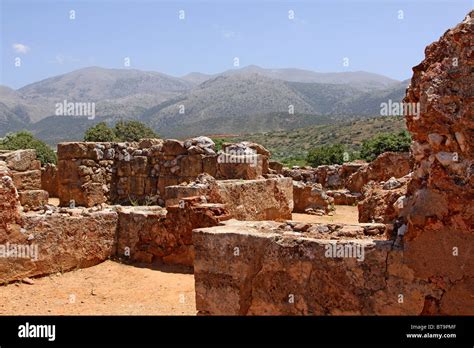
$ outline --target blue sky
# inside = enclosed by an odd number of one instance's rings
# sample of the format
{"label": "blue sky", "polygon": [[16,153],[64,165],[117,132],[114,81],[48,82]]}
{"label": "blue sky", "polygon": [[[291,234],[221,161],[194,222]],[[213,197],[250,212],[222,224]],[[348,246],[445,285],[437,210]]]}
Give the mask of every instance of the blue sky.
{"label": "blue sky", "polygon": [[[131,68],[156,71],[179,76],[195,71],[213,73],[233,68],[233,57],[239,57],[241,67],[252,64],[270,68],[294,67],[324,72],[365,70],[401,80],[411,77],[411,68],[422,60],[426,45],[436,40],[449,28],[460,22],[472,7],[472,0],[381,0],[273,1],[244,0],[236,1],[121,1],[101,0],[89,1],[1,0],[1,57],[0,84],[16,88],[46,78],[88,66],[98,66],[110,68],[124,68],[124,57],[130,57]],[[185,10],[185,20],[179,20],[179,10]],[[21,67],[15,67],[16,57],[21,58]],[[69,18],[71,9],[75,11],[75,20]],[[344,57],[349,58],[349,66],[343,66]],[[294,11],[294,19],[289,19],[289,10]],[[403,11],[403,19],[399,19],[399,10]]]}

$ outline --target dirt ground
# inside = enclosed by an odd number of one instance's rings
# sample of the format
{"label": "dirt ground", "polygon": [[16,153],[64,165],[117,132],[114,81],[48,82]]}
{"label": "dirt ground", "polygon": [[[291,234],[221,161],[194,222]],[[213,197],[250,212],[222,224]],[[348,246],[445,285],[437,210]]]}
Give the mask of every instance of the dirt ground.
{"label": "dirt ground", "polygon": [[306,214],[292,213],[292,220],[297,221],[312,223],[337,223],[358,224],[358,210],[357,206],[335,205],[335,211],[333,216],[326,215],[320,216]]}
{"label": "dirt ground", "polygon": [[[112,261],[108,261],[89,268],[33,279],[33,284],[15,283],[0,287],[0,315],[196,315],[194,285],[194,276],[188,268],[153,265],[150,269],[148,264],[144,267],[127,265]],[[319,216],[304,214],[293,214],[293,220],[303,222],[326,223],[357,223],[358,216],[357,207],[347,206],[337,206],[334,216]]]}
{"label": "dirt ground", "polygon": [[192,273],[181,273],[190,269],[172,267],[157,269],[143,268],[117,263],[110,260],[89,268],[33,279],[34,284],[15,283],[0,287],[0,315],[196,315],[194,285],[194,277]]}

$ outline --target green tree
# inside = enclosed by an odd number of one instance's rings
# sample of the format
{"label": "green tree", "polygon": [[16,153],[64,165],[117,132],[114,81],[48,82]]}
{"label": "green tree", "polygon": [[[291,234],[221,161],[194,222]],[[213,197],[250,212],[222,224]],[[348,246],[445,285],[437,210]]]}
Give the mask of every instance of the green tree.
{"label": "green tree", "polygon": [[115,125],[114,129],[116,137],[121,141],[137,141],[144,138],[157,138],[158,136],[152,129],[148,127],[144,124],[138,121],[120,121]]}
{"label": "green tree", "polygon": [[117,138],[114,129],[108,127],[105,122],[101,122],[93,126],[86,130],[84,137],[84,141],[97,142],[112,142],[118,139]]}
{"label": "green tree", "polygon": [[411,139],[410,135],[408,131],[405,130],[398,133],[384,133],[371,138],[367,140],[363,141],[361,150],[360,154],[361,158],[367,161],[372,161],[376,158],[381,154],[388,151],[399,152],[406,152],[410,150]]}
{"label": "green tree", "polygon": [[315,148],[309,151],[306,160],[312,167],[316,167],[320,165],[342,164],[345,160],[349,160],[348,158],[346,159],[344,157],[345,150],[343,145],[339,144],[333,145],[326,145]]}
{"label": "green tree", "polygon": [[36,150],[37,158],[41,161],[42,165],[49,163],[57,163],[57,157],[54,151],[47,144],[40,140],[34,137],[31,132],[25,131],[19,131],[21,132],[7,134],[4,139],[0,139],[0,149],[8,150],[32,149]]}

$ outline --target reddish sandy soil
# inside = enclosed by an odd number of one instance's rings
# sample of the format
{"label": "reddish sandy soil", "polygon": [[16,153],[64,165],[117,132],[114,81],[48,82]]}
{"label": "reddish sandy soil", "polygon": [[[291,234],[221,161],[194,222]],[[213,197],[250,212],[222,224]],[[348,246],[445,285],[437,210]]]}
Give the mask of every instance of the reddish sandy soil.
{"label": "reddish sandy soil", "polygon": [[142,268],[134,266],[126,265],[111,261],[107,261],[101,264],[85,269],[33,279],[34,284],[15,283],[0,287],[0,315],[196,315],[193,273],[181,273],[189,269],[171,267],[158,269]]}
{"label": "reddish sandy soil", "polygon": [[[194,287],[194,277],[189,268],[170,267],[156,265],[151,268],[127,265],[112,261],[107,261],[101,264],[85,269],[33,279],[34,284],[15,283],[0,287],[0,315],[196,315]],[[303,214],[293,214],[293,220],[305,222],[326,223],[357,223],[357,207],[347,206],[336,206],[336,213],[332,216],[319,216]]]}
{"label": "reddish sandy soil", "polygon": [[294,213],[292,215],[292,220],[297,221],[313,223],[337,223],[358,224],[358,210],[357,206],[352,206],[336,205],[335,207],[336,209],[333,216],[326,215],[324,216],[320,216],[304,214]]}

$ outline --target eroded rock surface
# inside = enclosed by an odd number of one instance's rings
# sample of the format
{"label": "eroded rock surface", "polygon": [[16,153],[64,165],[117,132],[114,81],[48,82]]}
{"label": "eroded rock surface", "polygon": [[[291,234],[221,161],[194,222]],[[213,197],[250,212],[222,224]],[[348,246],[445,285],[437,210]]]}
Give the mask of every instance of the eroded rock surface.
{"label": "eroded rock surface", "polygon": [[425,51],[426,57],[421,64],[413,68],[414,74],[404,101],[408,103],[420,103],[420,115],[406,115],[407,125],[414,142],[412,148],[416,161],[413,178],[408,187],[408,207],[405,215],[407,226],[405,237],[406,263],[413,270],[414,276],[434,281],[443,293],[434,307],[436,312],[455,314],[471,314],[474,307],[474,260],[471,249],[474,244],[474,151],[474,11],[471,11],[462,23],[445,33],[440,40],[428,46]]}

